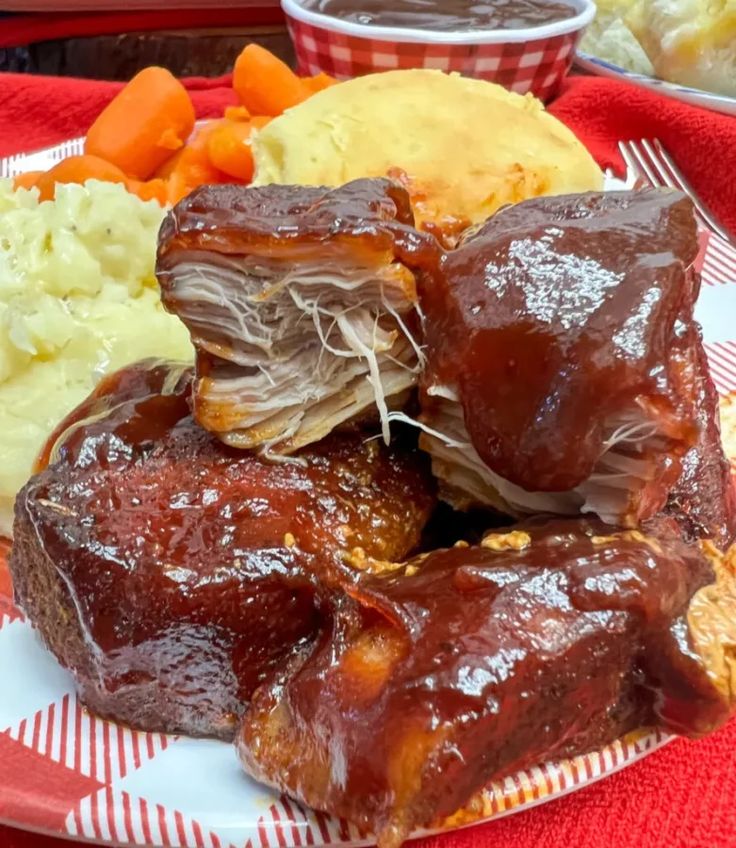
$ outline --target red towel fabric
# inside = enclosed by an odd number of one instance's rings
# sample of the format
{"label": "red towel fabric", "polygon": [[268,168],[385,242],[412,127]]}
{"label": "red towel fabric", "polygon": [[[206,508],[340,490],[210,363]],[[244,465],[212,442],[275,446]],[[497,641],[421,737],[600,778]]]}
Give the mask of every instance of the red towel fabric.
{"label": "red towel fabric", "polygon": [[[615,142],[629,138],[659,138],[705,201],[732,232],[736,230],[736,119],[686,105],[629,85],[596,78],[579,77],[570,79],[550,110],[575,131],[603,166],[621,166]],[[0,156],[47,146],[84,133],[99,112],[121,87],[119,83],[58,79],[24,75],[0,74]],[[191,79],[186,81],[199,115],[205,117],[220,115],[224,107],[234,101],[228,77],[217,79]]]}
{"label": "red towel fabric", "polygon": [[736,232],[736,140],[736,118],[693,107],[631,85],[592,77],[571,78],[558,100],[549,109],[573,130],[585,143],[603,167],[620,164],[616,143],[620,139],[658,138],[688,178],[695,190],[731,232]]}
{"label": "red towel fabric", "polygon": [[[699,742],[678,741],[619,773],[561,800],[492,823],[415,843],[424,848],[608,848],[736,848],[736,720],[717,733]],[[713,211],[736,233],[736,120],[679,104],[622,84],[591,78],[572,78],[550,109],[583,139],[602,165],[619,165],[615,141],[624,138],[659,137]],[[0,156],[32,150],[83,134],[101,108],[119,88],[117,84],[0,75]],[[213,80],[187,80],[199,116],[219,115],[232,98],[227,79]],[[65,848],[68,843],[0,827],[0,848]],[[0,785],[0,810],[3,790]]]}

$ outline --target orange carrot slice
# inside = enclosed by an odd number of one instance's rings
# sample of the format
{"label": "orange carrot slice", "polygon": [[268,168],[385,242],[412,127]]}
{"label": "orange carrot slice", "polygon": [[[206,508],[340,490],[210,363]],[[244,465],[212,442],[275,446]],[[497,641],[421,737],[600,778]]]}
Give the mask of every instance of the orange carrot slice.
{"label": "orange carrot slice", "polygon": [[14,177],[14,189],[16,190],[20,188],[29,189],[35,186],[44,172],[40,171],[30,171]]}
{"label": "orange carrot slice", "polygon": [[82,184],[88,180],[93,179],[118,183],[126,183],[126,176],[120,169],[113,164],[99,157],[92,155],[79,155],[66,158],[39,177],[36,183],[40,196],[40,200],[49,200],[55,197],[56,185],[60,183],[77,183]]}
{"label": "orange carrot slice", "polygon": [[240,105],[241,106],[232,106],[226,107],[224,114],[225,119],[233,121],[246,121],[250,119],[251,115],[248,109],[244,106]]}
{"label": "orange carrot slice", "polygon": [[211,134],[219,127],[229,122],[222,120],[213,120],[199,128],[186,145],[157,170],[155,177],[165,180],[167,187],[167,198],[169,203],[175,204],[197,187],[204,184],[215,184],[229,181],[230,177],[213,166],[208,154],[207,141]]}
{"label": "orange carrot slice", "polygon": [[162,206],[166,205],[169,201],[169,186],[167,181],[161,178],[153,178],[147,181],[138,181],[129,179],[127,182],[128,191],[136,195],[142,200],[146,201],[155,200]]}
{"label": "orange carrot slice", "polygon": [[190,192],[197,185],[222,182],[224,178],[222,172],[215,168],[209,159],[207,142],[212,133],[228,122],[221,120],[213,120],[199,128],[187,144],[156,171],[155,176],[167,179],[174,174],[178,175]]}
{"label": "orange carrot slice", "polygon": [[252,43],[246,46],[235,62],[233,78],[233,86],[240,100],[252,114],[276,116],[306,99],[311,92],[304,85],[302,81],[286,64],[260,45]]}
{"label": "orange carrot slice", "polygon": [[141,71],[125,86],[96,119],[88,133],[85,145],[85,152],[108,160],[129,176],[138,180],[147,180],[172,153],[181,148],[192,131],[195,120],[195,112],[188,92],[172,74],[163,68],[152,66]]}
{"label": "orange carrot slice", "polygon": [[253,128],[260,130],[270,123],[274,119],[270,116],[253,116],[250,122]]}
{"label": "orange carrot slice", "polygon": [[305,78],[302,81],[305,87],[312,93],[316,93],[337,84],[339,81],[325,73],[322,72],[314,76]]}
{"label": "orange carrot slice", "polygon": [[253,158],[249,140],[254,127],[251,123],[235,122],[228,122],[214,131],[209,137],[207,147],[209,158],[213,166],[232,177],[248,183],[252,180],[254,168]]}

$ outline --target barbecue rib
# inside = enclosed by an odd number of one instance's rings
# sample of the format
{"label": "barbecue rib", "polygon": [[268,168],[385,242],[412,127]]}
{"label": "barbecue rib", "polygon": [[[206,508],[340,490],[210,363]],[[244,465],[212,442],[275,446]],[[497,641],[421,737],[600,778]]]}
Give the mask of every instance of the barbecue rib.
{"label": "barbecue rib", "polygon": [[697,737],[726,720],[736,689],[734,572],[709,548],[723,585],[713,592],[714,569],[705,554],[682,543],[676,531],[660,522],[655,536],[612,529],[601,524],[559,519],[549,524],[532,523],[487,536],[479,547],[457,547],[423,556],[398,569],[374,562],[373,571],[347,584],[350,600],[336,600],[332,627],[270,685],[260,688],[245,715],[237,744],[246,772],[309,805],[346,818],[377,835],[381,848],[394,848],[417,827],[436,825],[467,803],[488,781],[548,760],[592,750],[635,728],[650,725]]}
{"label": "barbecue rib", "polygon": [[52,651],[74,674],[83,700],[94,711],[144,729],[231,738],[240,711],[256,686],[299,644],[312,636],[319,622],[314,595],[322,577],[340,561],[342,549],[361,550],[368,556],[399,558],[415,547],[433,503],[433,485],[422,456],[413,450],[366,441],[359,432],[336,435],[299,454],[295,461],[272,465],[254,455],[228,448],[193,422],[189,408],[191,374],[183,367],[146,361],[107,378],[92,398],[66,421],[46,467],[28,483],[17,498],[14,547],[9,561],[16,595]]}
{"label": "barbecue rib", "polygon": [[710,538],[721,550],[726,550],[736,539],[736,491],[725,452],[721,435],[718,394],[710,377],[705,352],[698,338],[695,363],[697,417],[700,433],[696,443],[681,460],[682,471],[679,478],[669,495],[664,511],[677,520],[687,538],[693,540]]}
{"label": "barbecue rib", "polygon": [[[662,509],[681,474],[683,456],[701,440],[701,428],[717,414],[713,393],[702,390],[708,379],[693,309],[700,282],[692,267],[699,249],[691,202],[678,191],[652,190],[532,199],[502,210],[444,258],[436,272],[421,275],[420,299],[426,318],[428,368],[423,377],[423,444],[433,456],[435,472],[456,503],[487,503],[513,515],[544,512],[572,515],[592,511],[611,523],[635,526]],[[710,439],[713,467],[723,464],[722,449]]]}
{"label": "barbecue rib", "polygon": [[[664,190],[535,198],[502,210],[449,251],[414,229],[407,193],[394,182],[360,179],[337,190],[274,186],[248,189],[224,186],[201,189],[173,210],[162,230],[158,267],[164,301],[189,327],[198,351],[194,414],[200,423],[231,445],[280,456],[319,438],[358,415],[380,417],[386,439],[390,420],[408,420],[403,403],[422,372],[422,446],[430,452],[446,498],[458,507],[489,506],[509,515],[595,513],[608,522],[634,527],[670,504],[690,531],[725,541],[733,530],[733,500],[723,474],[724,456],[712,433],[716,411],[693,309],[700,282],[692,267],[699,247],[691,203],[679,192]],[[695,510],[689,494],[696,464],[711,493],[718,494],[719,527]]]}
{"label": "barbecue rib", "polygon": [[198,422],[230,445],[284,455],[321,438],[337,426],[367,411],[382,418],[384,439],[388,439],[387,407],[416,383],[422,357],[416,341],[417,307],[413,263],[437,261],[441,248],[431,236],[415,231],[407,191],[387,179],[359,180],[334,190],[275,185],[258,188],[215,186],[198,189],[169,213],[160,235],[157,269],[164,304],[188,326],[198,355],[193,407]]}

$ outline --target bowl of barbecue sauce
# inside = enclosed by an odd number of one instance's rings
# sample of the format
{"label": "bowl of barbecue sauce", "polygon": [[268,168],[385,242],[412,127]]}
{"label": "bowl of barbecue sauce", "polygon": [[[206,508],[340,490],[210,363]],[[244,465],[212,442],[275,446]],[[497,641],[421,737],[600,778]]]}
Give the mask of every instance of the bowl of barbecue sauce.
{"label": "bowl of barbecue sauce", "polygon": [[387,70],[409,68],[430,68],[456,72],[498,83],[521,94],[530,92],[546,101],[556,94],[571,65],[576,45],[596,11],[594,0],[281,0],[294,45],[300,72],[311,75],[322,71],[341,79]]}

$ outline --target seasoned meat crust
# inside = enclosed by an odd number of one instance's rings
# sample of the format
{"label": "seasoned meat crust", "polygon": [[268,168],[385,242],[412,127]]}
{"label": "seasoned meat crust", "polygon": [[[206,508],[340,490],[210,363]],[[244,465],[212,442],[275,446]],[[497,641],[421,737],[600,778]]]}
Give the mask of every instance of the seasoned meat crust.
{"label": "seasoned meat crust", "polygon": [[389,179],[360,179],[335,189],[301,186],[207,186],[197,190],[171,210],[161,229],[156,267],[164,305],[188,326],[197,352],[194,412],[199,423],[230,445],[283,456],[316,441],[347,420],[379,412],[388,439],[388,408],[401,403],[416,382],[421,363],[414,267],[422,263],[436,264],[442,250],[434,237],[416,230],[407,191]]}
{"label": "seasoned meat crust", "polygon": [[[723,619],[719,607],[697,593],[714,582],[714,567],[706,554],[681,542],[676,526],[660,520],[650,534],[616,530],[597,523],[561,520],[517,525],[509,532],[489,533],[478,546],[438,550],[399,566],[376,563],[346,587],[350,600],[337,597],[332,625],[316,644],[256,694],[244,717],[238,749],[247,772],[306,804],[349,819],[377,835],[381,848],[396,848],[415,828],[436,825],[467,803],[489,781],[548,760],[594,750],[631,730],[647,725],[696,736],[714,729],[727,719],[733,700],[733,670],[721,668],[736,635],[735,625],[721,627],[721,653],[698,640],[703,628],[688,619],[693,609],[713,622]],[[735,611],[733,588],[721,594]]]}
{"label": "seasoned meat crust", "polygon": [[633,527],[661,511],[682,470],[682,458],[699,439],[699,328],[692,315],[700,281],[693,267],[698,251],[697,229],[690,200],[681,192],[665,189],[534,198],[504,209],[467,235],[436,269],[419,277],[420,302],[426,317],[427,368],[422,376],[424,422],[430,429],[422,444],[433,454],[435,473],[459,499],[493,505],[512,515],[594,513],[610,523]]}
{"label": "seasoned meat crust", "polygon": [[47,466],[26,485],[17,499],[14,547],[9,561],[17,598],[60,661],[74,672],[83,701],[96,712],[145,729],[229,738],[245,702],[273,668],[314,633],[319,619],[314,600],[321,578],[339,561],[342,550],[356,548],[378,557],[404,556],[416,545],[433,503],[433,487],[422,457],[408,448],[386,447],[356,431],[334,436],[299,455],[299,462],[272,464],[254,455],[228,448],[196,425],[190,415],[191,372],[170,364],[142,363],[113,375],[63,427]]}

